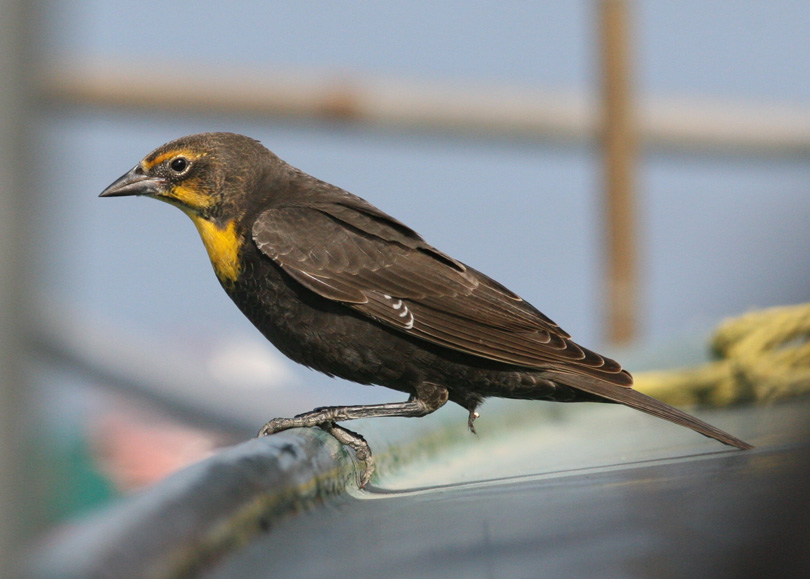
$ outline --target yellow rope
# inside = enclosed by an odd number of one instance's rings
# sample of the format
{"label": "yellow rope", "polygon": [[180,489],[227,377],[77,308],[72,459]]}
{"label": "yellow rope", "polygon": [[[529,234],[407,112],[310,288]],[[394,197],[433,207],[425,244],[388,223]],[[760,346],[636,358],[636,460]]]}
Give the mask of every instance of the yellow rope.
{"label": "yellow rope", "polygon": [[718,360],[699,367],[665,372],[647,372],[636,375],[636,389],[674,405],[726,406],[734,404],[773,401],[798,395],[810,393],[810,303],[792,306],[778,307],[749,313],[723,322],[713,336],[711,346]]}

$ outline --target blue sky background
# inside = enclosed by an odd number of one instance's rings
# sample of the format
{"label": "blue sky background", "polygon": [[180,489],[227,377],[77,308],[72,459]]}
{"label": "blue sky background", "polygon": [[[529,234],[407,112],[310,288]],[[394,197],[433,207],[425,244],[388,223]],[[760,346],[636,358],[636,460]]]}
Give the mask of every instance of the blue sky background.
{"label": "blue sky background", "polygon": [[[54,106],[44,109],[35,127],[40,155],[49,161],[38,177],[39,286],[50,298],[180,345],[210,341],[215,334],[261,339],[219,288],[193,226],[178,210],[147,199],[98,200],[100,191],[157,145],[185,134],[213,130],[239,131],[257,138],[291,164],[361,196],[415,228],[433,245],[491,275],[529,300],[585,344],[598,347],[602,335],[600,172],[598,151],[589,146],[484,141],[269,119],[132,114]],[[297,69],[442,82],[458,81],[591,92],[598,89],[595,9],[593,2],[201,2],[100,1],[44,2],[42,55],[46,62],[135,60],[163,73],[210,66],[255,67],[257,75]],[[650,152],[643,156],[638,175],[642,289],[640,342],[663,342],[710,328],[722,318],[751,308],[810,300],[810,164],[805,157],[771,158]],[[735,101],[810,107],[810,3],[802,1],[747,2],[635,1],[636,84],[640,96],[726,98]],[[344,387],[301,369],[290,368],[295,380],[333,389]],[[318,403],[359,402],[358,386]]]}

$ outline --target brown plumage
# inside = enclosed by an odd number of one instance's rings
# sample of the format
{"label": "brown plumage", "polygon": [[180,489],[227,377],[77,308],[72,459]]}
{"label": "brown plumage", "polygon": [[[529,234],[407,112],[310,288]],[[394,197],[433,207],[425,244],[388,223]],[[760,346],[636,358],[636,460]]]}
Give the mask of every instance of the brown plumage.
{"label": "brown plumage", "polygon": [[377,384],[408,393],[408,402],[320,409],[290,419],[274,419],[264,426],[261,435],[299,426],[323,426],[368,461],[362,484],[369,479],[373,465],[368,447],[362,437],[337,425],[338,421],[370,416],[423,416],[451,400],[468,409],[471,429],[480,403],[488,396],[570,402],[581,401],[617,402],[681,425],[740,449],[752,446],[685,413],[632,389],[632,376],[616,362],[574,343],[569,335],[536,308],[494,280],[432,247],[410,228],[360,198],[291,167],[254,140],[236,134],[210,133],[182,138],[160,147],[103,192],[101,196],[148,195],[178,206],[195,221],[224,289],[256,327],[289,358],[328,374],[365,384]]}

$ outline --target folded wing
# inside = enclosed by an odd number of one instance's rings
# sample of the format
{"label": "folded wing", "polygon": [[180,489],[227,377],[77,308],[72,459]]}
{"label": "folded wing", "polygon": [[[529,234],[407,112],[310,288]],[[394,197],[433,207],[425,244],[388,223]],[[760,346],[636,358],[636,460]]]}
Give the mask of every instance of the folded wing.
{"label": "folded wing", "polygon": [[617,385],[631,386],[632,378],[619,364],[573,343],[568,334],[535,308],[499,283],[433,248],[411,229],[357,197],[347,195],[336,202],[275,208],[262,213],[253,226],[253,239],[260,250],[303,286],[326,298],[340,302],[386,325],[433,343],[490,360],[532,368],[545,369],[563,365],[571,372],[592,376]]}

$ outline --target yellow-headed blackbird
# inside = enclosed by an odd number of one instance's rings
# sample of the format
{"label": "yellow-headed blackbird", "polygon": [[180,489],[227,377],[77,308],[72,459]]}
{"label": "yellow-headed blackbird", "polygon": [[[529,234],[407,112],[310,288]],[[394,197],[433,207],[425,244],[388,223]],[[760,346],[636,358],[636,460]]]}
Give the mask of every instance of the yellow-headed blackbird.
{"label": "yellow-headed blackbird", "polygon": [[292,360],[324,373],[364,384],[377,384],[409,394],[408,401],[385,404],[320,408],[296,417],[270,420],[259,433],[264,435],[295,427],[321,426],[355,449],[367,465],[361,484],[366,484],[374,467],[365,439],[335,423],[358,418],[388,416],[417,417],[433,412],[450,400],[468,410],[471,430],[478,406],[488,397],[576,402],[617,402],[692,429],[726,444],[746,450],[752,446],[698,419],[632,389],[633,377],[616,362],[578,345],[557,324],[498,282],[436,249],[406,225],[358,197],[292,167],[252,138],[230,133],[208,133],[184,137],[157,148],[102,193],[103,197],[145,195],[173,204],[186,213],[197,227],[221,285],[241,310],[267,339]]}

